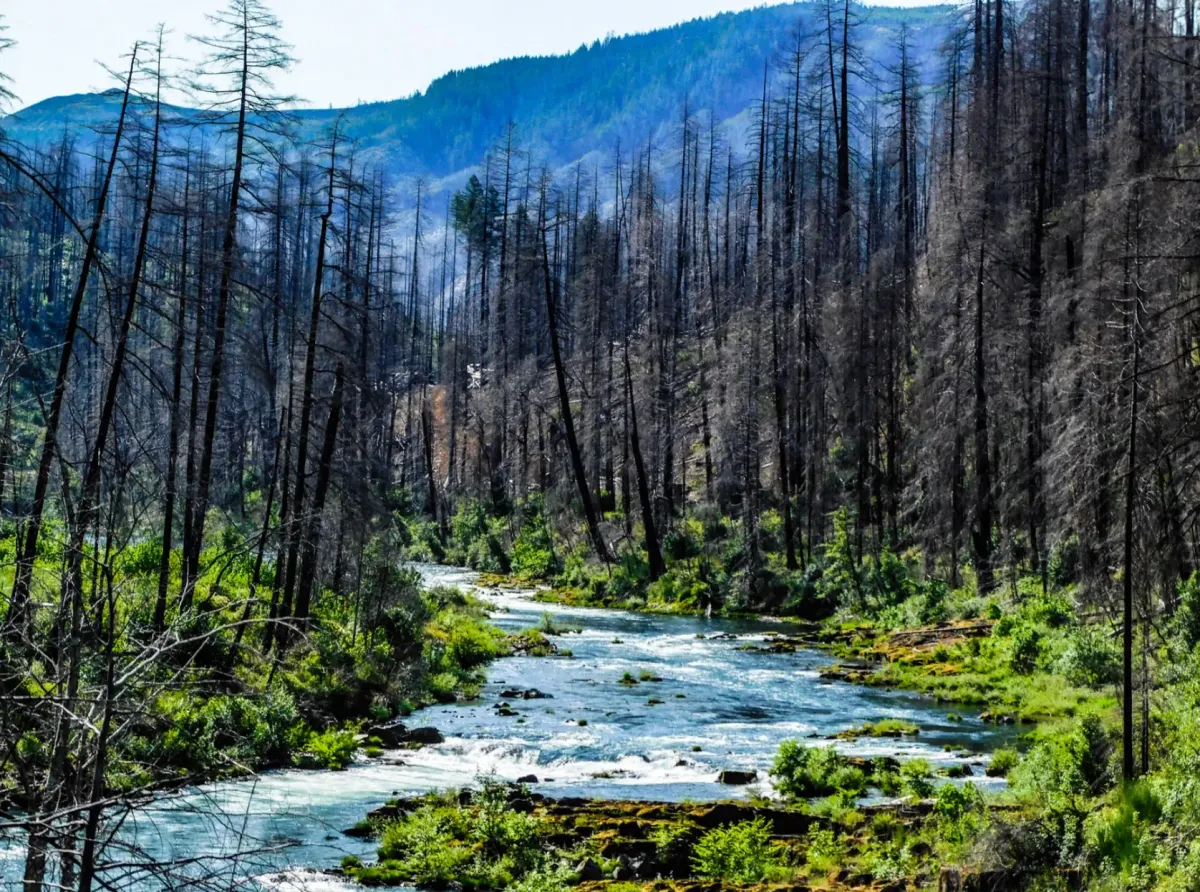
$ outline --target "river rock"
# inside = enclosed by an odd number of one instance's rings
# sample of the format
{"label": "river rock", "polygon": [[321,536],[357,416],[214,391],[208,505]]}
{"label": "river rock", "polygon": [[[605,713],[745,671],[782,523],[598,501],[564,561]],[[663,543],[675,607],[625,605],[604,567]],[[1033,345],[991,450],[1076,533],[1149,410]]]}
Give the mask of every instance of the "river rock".
{"label": "river rock", "polygon": [[542,699],[552,699],[551,695],[542,692],[535,688],[528,689],[510,688],[500,692],[501,699],[521,699],[525,700]]}
{"label": "river rock", "polygon": [[574,871],[582,882],[593,882],[603,880],[603,872],[599,865],[591,858],[587,858],[574,867]]}
{"label": "river rock", "polygon": [[746,785],[752,783],[758,779],[757,771],[731,770],[722,770],[718,777],[718,783],[728,785]]}
{"label": "river rock", "polygon": [[638,880],[650,880],[654,879],[660,875],[662,871],[660,866],[657,861],[649,857],[643,857],[631,861],[629,866]]}
{"label": "river rock", "polygon": [[535,784],[539,782],[538,777],[534,774],[529,774],[518,778],[516,781],[517,784]]}
{"label": "river rock", "polygon": [[383,746],[389,748],[398,748],[406,741],[409,731],[404,723],[399,720],[394,720],[383,724],[370,727],[367,732],[369,737],[378,737],[381,741]]}
{"label": "river rock", "polygon": [[409,729],[400,720],[394,720],[386,723],[370,727],[367,732],[368,737],[377,737],[384,748],[396,748],[412,744],[423,745],[444,743],[444,738],[440,731],[433,727],[424,727]]}
{"label": "river rock", "polygon": [[413,729],[409,731],[405,743],[413,744],[428,745],[440,744],[444,742],[444,736],[436,727],[427,726]]}

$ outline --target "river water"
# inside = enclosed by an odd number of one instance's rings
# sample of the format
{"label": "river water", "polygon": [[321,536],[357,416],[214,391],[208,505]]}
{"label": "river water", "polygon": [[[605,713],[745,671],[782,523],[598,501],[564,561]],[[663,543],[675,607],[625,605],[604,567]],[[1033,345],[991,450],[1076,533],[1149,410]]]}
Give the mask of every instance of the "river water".
{"label": "river water", "polygon": [[[496,605],[492,621],[509,631],[534,626],[546,612],[560,625],[580,628],[553,640],[574,655],[545,658],[515,657],[494,663],[479,702],[426,708],[410,718],[409,725],[435,725],[446,737],[445,744],[360,762],[343,772],[274,771],[254,779],[211,785],[152,803],[132,814],[118,833],[130,862],[151,859],[164,867],[163,877],[138,879],[138,888],[177,888],[183,876],[205,876],[204,888],[230,888],[253,876],[270,888],[316,892],[344,888],[339,880],[319,874],[349,854],[370,857],[374,845],[340,833],[391,796],[464,785],[485,774],[509,780],[535,774],[535,789],[543,794],[667,800],[703,800],[770,792],[765,776],[781,740],[825,736],[889,716],[920,725],[917,738],[837,741],[837,749],[850,755],[922,757],[942,766],[966,761],[980,777],[989,752],[1013,740],[1014,730],[982,724],[972,713],[960,722],[949,718],[956,708],[913,695],[820,680],[819,673],[831,657],[816,650],[774,655],[747,650],[787,626],[767,621],[653,615],[542,604],[519,592],[479,590],[480,596]],[[474,576],[466,571],[420,564],[427,583],[470,587]],[[717,776],[723,769],[757,770],[761,781],[749,788],[718,785]],[[547,699],[509,700],[517,716],[499,715],[500,691],[513,688],[541,690]],[[0,850],[0,876],[13,877],[21,852]],[[632,685],[620,684],[623,674],[661,678]]]}

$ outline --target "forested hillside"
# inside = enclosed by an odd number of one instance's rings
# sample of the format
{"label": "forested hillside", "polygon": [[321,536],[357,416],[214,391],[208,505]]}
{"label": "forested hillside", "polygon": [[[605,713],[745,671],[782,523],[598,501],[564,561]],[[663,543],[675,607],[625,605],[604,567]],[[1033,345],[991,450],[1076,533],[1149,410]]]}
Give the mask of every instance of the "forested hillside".
{"label": "forested hillside", "polygon": [[[797,35],[811,35],[825,26],[819,6],[806,3],[790,3],[696,20],[646,34],[604,38],[564,56],[515,58],[443,75],[421,93],[393,101],[326,110],[298,108],[295,119],[297,137],[311,141],[339,117],[345,135],[355,141],[357,161],[401,181],[423,175],[433,181],[477,166],[510,121],[517,125],[523,145],[553,169],[593,156],[590,165],[606,165],[608,152],[619,143],[631,147],[652,137],[670,145],[671,126],[685,97],[721,122],[740,116],[760,97],[764,61],[780,62],[791,50]],[[21,110],[4,121],[7,135],[25,145],[46,148],[62,140],[64,132],[88,143],[96,126],[113,124],[120,106],[120,91],[54,98]],[[909,29],[916,62],[929,79],[935,76],[934,49],[945,34],[947,7],[859,9],[864,22],[857,44],[870,74],[882,75],[895,61],[895,36],[901,25]],[[182,103],[173,112],[196,122],[195,110]],[[874,84],[851,85],[856,95],[874,90]]]}
{"label": "forested hillside", "polygon": [[[339,112],[292,114],[271,83],[290,64],[280,25],[258,0],[233,0],[214,19],[186,115],[158,101],[172,71],[160,43],[135,43],[118,92],[46,103],[7,120],[0,159],[0,602],[4,612],[0,776],[22,841],[25,888],[99,886],[105,828],[138,793],[284,764],[345,763],[366,723],[479,689],[478,666],[506,653],[555,649],[540,631],[510,640],[484,624],[477,603],[445,590],[421,593],[402,560],[442,562],[550,586],[544,597],[575,604],[694,613],[772,613],[802,621],[803,640],[873,663],[839,670],[835,680],[921,689],[1007,722],[1065,720],[1037,728],[999,808],[953,785],[922,813],[928,841],[855,810],[872,774],[786,743],[776,764],[783,794],[797,800],[832,794],[812,813],[842,834],[879,833],[846,849],[822,840],[772,869],[812,880],[859,857],[865,882],[931,887],[945,865],[1000,871],[997,888],[1195,889],[1200,881],[1198,515],[1200,455],[1196,125],[1200,116],[1193,3],[1002,0],[902,13],[832,2],[776,7],[602,43],[560,59],[515,60],[442,78],[419,97]],[[449,199],[397,198],[396,176],[448,173],[478,169]],[[491,872],[485,887],[562,888],[527,885]],[[109,122],[96,140],[62,125]],[[934,795],[926,781],[904,787],[917,800]]]}

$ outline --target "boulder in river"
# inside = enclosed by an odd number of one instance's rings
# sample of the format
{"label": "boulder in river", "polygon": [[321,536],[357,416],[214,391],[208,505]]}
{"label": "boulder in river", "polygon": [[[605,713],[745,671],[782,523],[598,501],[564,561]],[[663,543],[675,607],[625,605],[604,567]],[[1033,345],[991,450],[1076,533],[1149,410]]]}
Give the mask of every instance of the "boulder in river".
{"label": "boulder in river", "polygon": [[535,688],[527,689],[513,688],[509,688],[502,691],[499,696],[503,699],[521,699],[525,700],[542,699],[552,699],[551,695],[542,692]]}
{"label": "boulder in river", "polygon": [[416,745],[439,744],[445,741],[440,731],[433,727],[422,727],[409,730],[404,723],[398,720],[394,720],[383,724],[372,726],[367,731],[368,737],[378,738],[384,748],[397,748],[409,745]]}
{"label": "boulder in river", "polygon": [[388,748],[398,748],[406,742],[409,731],[405,724],[397,719],[386,723],[370,727],[367,732],[369,737],[377,737],[381,741],[381,745]]}
{"label": "boulder in river", "polygon": [[718,777],[718,783],[729,785],[746,785],[752,783],[758,779],[757,771],[731,770],[722,770]]}
{"label": "boulder in river", "polygon": [[405,743],[411,744],[430,745],[443,743],[445,738],[439,730],[430,726],[413,729],[409,731]]}
{"label": "boulder in river", "polygon": [[539,782],[538,777],[534,774],[529,774],[518,778],[516,781],[517,784],[535,784]]}

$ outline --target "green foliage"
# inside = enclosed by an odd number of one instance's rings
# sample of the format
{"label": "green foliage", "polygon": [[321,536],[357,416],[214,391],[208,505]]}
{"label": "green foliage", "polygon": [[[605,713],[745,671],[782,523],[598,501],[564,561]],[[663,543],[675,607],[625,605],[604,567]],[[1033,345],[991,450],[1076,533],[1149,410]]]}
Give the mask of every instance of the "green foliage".
{"label": "green foliage", "polygon": [[121,553],[117,563],[119,572],[135,577],[158,576],[161,566],[163,548],[161,539],[148,539],[147,540],[129,545]]}
{"label": "green foliage", "polygon": [[467,807],[460,807],[455,797],[430,797],[417,809],[384,827],[380,837],[378,866],[355,869],[350,875],[361,882],[377,883],[386,878],[394,885],[407,880],[424,887],[442,888],[454,881],[468,888],[497,888],[524,889],[533,892],[562,888],[551,883],[562,880],[562,871],[547,863],[541,841],[547,831],[541,819],[509,808],[507,788],[486,781]]}
{"label": "green foliage", "polygon": [[862,770],[854,768],[832,747],[808,747],[796,740],[786,740],[781,745],[770,771],[776,786],[783,795],[797,799],[804,799],[828,795],[839,790],[860,792],[866,783]]}
{"label": "green foliage", "polygon": [[1015,749],[1007,748],[1000,748],[993,752],[991,760],[986,769],[986,775],[996,777],[1007,777],[1010,773],[1020,763],[1020,755]]}
{"label": "green foliage", "polygon": [[[444,885],[458,878],[474,857],[472,851],[455,835],[455,816],[452,810],[428,804],[416,811],[385,827],[381,835],[378,857],[388,862],[397,862],[390,867],[396,878],[409,879],[424,885]],[[352,875],[361,881],[369,878],[356,870]]]}
{"label": "green foliage", "polygon": [[923,759],[913,759],[903,764],[899,770],[902,788],[907,794],[919,799],[928,798],[934,792],[933,772],[929,762]]}
{"label": "green foliage", "polygon": [[1162,818],[1162,806],[1151,786],[1143,782],[1129,782],[1120,787],[1117,805],[1096,812],[1088,818],[1086,829],[1090,857],[1102,875],[1118,877],[1126,883],[1145,876],[1157,852],[1157,846],[1152,826]]}
{"label": "green foliage", "polygon": [[663,823],[652,835],[657,859],[664,864],[677,864],[683,862],[687,862],[691,855],[693,847],[694,831],[688,825],[677,823]]}
{"label": "green foliage", "polygon": [[1042,648],[1042,633],[1037,627],[1026,624],[1021,624],[1012,630],[1009,664],[1013,671],[1022,674],[1029,674],[1035,670]]}
{"label": "green foliage", "polygon": [[1072,534],[1056,541],[1052,549],[1047,568],[1050,583],[1057,588],[1062,588],[1077,582],[1080,560],[1080,548],[1078,535]]}
{"label": "green foliage", "polygon": [[840,837],[832,829],[824,828],[814,828],[809,833],[806,854],[806,860],[809,865],[819,871],[823,872],[843,863],[845,847]]}
{"label": "green foliage", "polygon": [[505,519],[492,516],[482,501],[476,500],[465,500],[459,504],[451,521],[452,543],[447,552],[447,558],[451,563],[462,564],[483,572],[507,574],[510,569],[510,560],[503,543],[507,533]]}
{"label": "green foliage", "polygon": [[1175,633],[1186,650],[1193,650],[1200,641],[1200,573],[1194,571],[1187,580],[1176,583],[1177,608],[1172,623]]}
{"label": "green foliage", "polygon": [[544,517],[544,498],[541,493],[534,493],[519,505],[520,530],[513,544],[511,564],[513,574],[522,579],[535,580],[549,579],[562,570],[562,563],[555,551],[550,529]]}
{"label": "green foliage", "polygon": [[960,787],[953,784],[945,784],[938,791],[934,812],[937,821],[939,836],[953,844],[960,844],[977,835],[986,819],[986,809],[982,794],[973,783],[969,782]]}
{"label": "green foliage", "polygon": [[340,729],[330,728],[324,731],[312,733],[301,752],[292,757],[294,762],[298,767],[321,768],[333,770],[343,770],[351,763],[359,747],[358,740],[358,725],[352,725]]}
{"label": "green foliage", "polygon": [[205,698],[181,693],[164,694],[158,701],[156,715],[159,732],[138,745],[166,764],[190,773],[203,775],[237,773],[257,764],[279,764],[308,737],[308,731],[293,699],[288,693],[275,689],[260,698],[220,695]]}
{"label": "green foliage", "polygon": [[1099,718],[1088,715],[1078,722],[1044,733],[1009,775],[1010,785],[1020,798],[1039,809],[1064,858],[1074,858],[1083,849],[1083,822],[1092,809],[1093,798],[1101,794],[1113,784],[1108,762],[1113,747]]}
{"label": "green foliage", "polygon": [[695,518],[687,518],[674,525],[663,538],[662,548],[667,561],[676,562],[683,561],[698,557],[703,553],[704,537],[704,528],[702,522]]}
{"label": "green foliage", "polygon": [[771,840],[770,827],[763,818],[712,829],[703,835],[697,842],[694,849],[693,862],[696,873],[703,877],[733,882],[759,882],[771,876],[773,872],[784,865],[784,856],[779,847]]}
{"label": "green foliage", "polygon": [[1056,664],[1055,669],[1074,684],[1096,688],[1116,683],[1120,677],[1122,663],[1119,649],[1114,641],[1097,628],[1084,626],[1069,634],[1066,645]]}

